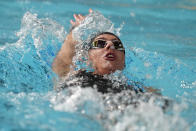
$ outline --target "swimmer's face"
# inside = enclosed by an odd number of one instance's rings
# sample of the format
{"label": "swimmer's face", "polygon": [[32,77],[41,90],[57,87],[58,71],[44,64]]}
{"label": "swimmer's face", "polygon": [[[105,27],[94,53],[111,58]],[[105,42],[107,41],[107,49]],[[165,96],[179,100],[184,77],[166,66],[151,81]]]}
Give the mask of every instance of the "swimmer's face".
{"label": "swimmer's face", "polygon": [[94,41],[100,40],[107,41],[107,45],[106,43],[105,47],[101,48],[90,49],[89,52],[89,61],[91,62],[96,74],[104,75],[105,74],[109,74],[117,70],[122,70],[124,68],[125,62],[125,55],[123,51],[115,49],[114,46],[114,41],[120,41],[114,35],[108,34],[102,34],[95,38]]}

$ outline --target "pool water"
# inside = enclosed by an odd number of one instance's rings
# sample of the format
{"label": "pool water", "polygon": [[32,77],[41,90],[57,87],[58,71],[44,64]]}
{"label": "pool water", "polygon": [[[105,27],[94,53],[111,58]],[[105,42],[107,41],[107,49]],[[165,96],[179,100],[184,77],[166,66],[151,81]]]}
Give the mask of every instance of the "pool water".
{"label": "pool water", "polygon": [[[93,0],[75,0],[71,1],[65,0],[48,0],[44,1],[38,0],[2,0],[0,3],[1,18],[0,25],[0,124],[0,130],[57,130],[90,131],[94,130],[98,131],[107,130],[123,131],[128,130],[144,131],[149,130],[153,131],[160,130],[188,130],[192,131],[196,130],[196,65],[196,2],[193,0],[175,0],[171,1],[167,0],[153,0],[149,1],[141,0],[109,0],[105,1]],[[158,106],[152,100],[146,103],[141,102],[141,106],[136,109],[131,106],[123,108],[123,104],[120,105],[121,101],[117,101],[124,111],[106,111],[102,97],[99,93],[91,89],[82,89],[78,87],[60,92],[53,91],[56,76],[51,69],[51,65],[54,58],[61,46],[70,27],[69,20],[73,18],[73,13],[87,14],[89,7],[97,11],[107,19],[111,20],[109,24],[114,25],[115,32],[119,35],[126,48],[126,67],[122,73],[130,80],[140,82],[147,86],[161,90],[162,96],[173,101],[173,105],[165,112]],[[106,96],[105,97],[114,101],[120,96]],[[126,95],[122,99],[130,99]],[[119,77],[115,75],[111,77]]]}

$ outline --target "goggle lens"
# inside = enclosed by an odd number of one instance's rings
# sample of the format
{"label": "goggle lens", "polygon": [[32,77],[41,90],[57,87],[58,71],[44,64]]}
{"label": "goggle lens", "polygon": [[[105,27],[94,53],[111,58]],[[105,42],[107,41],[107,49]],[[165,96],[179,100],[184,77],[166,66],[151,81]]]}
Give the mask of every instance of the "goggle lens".
{"label": "goggle lens", "polygon": [[98,40],[94,42],[92,43],[94,43],[93,46],[93,47],[104,48],[106,45],[107,44],[106,41],[102,40]]}
{"label": "goggle lens", "polygon": [[[103,48],[107,45],[107,41],[103,40],[97,40],[92,43],[92,48]],[[124,50],[123,43],[122,45],[121,41],[115,40],[111,42],[114,44],[115,49],[120,50]]]}

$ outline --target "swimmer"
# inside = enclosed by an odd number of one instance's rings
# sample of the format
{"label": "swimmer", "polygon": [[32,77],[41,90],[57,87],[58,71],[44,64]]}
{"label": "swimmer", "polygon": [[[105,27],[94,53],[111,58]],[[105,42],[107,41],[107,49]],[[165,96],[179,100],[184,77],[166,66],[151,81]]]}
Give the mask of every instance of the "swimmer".
{"label": "swimmer", "polygon": [[[91,39],[89,51],[88,49],[88,60],[91,64],[92,62],[92,67],[95,71],[93,72],[88,73],[84,71],[78,71],[74,77],[76,77],[87,78],[81,81],[78,81],[79,84],[73,83],[69,85],[63,86],[66,87],[70,87],[70,85],[91,86],[96,84],[98,91],[99,91],[103,93],[109,92],[107,88],[113,87],[112,82],[109,80],[102,78],[101,76],[110,74],[118,70],[123,70],[125,66],[125,48],[124,48],[122,43],[118,36],[110,32],[101,32]],[[68,73],[73,74],[74,74],[74,68],[73,70],[74,65],[72,60],[75,54],[75,47],[78,42],[73,38],[72,33],[73,28],[78,27],[85,18],[86,17],[80,14],[73,14],[75,21],[71,20],[70,21],[72,28],[70,32],[67,36],[61,48],[53,62],[53,63],[52,67],[54,72],[60,77],[58,78],[62,78],[68,75]],[[143,87],[148,91],[153,92],[159,92],[160,91],[152,88]],[[120,89],[112,88],[113,92],[119,92],[122,90]],[[131,86],[123,85],[122,83],[122,89],[125,89],[125,87],[129,87]],[[92,9],[89,9],[89,13],[93,13]],[[71,78],[73,77],[69,76],[69,80],[73,79]]]}
{"label": "swimmer", "polygon": [[[61,81],[57,82],[54,88],[57,92],[66,89],[73,89],[78,87],[81,88],[89,88],[94,90],[101,94],[101,98],[105,101],[104,105],[106,106],[106,110],[112,111],[115,110],[122,110],[127,108],[121,108],[121,106],[116,106],[121,104],[125,107],[131,105],[134,107],[137,107],[141,101],[148,102],[152,96],[157,99],[159,99],[160,94],[159,90],[143,86],[141,83],[135,82],[131,83],[131,84],[126,81],[111,79],[104,76],[108,76],[118,70],[123,70],[125,67],[125,49],[119,37],[114,34],[110,32],[104,32],[98,33],[87,43],[91,46],[88,50],[88,62],[92,63],[93,72],[85,71],[87,70],[82,70],[74,71],[74,64],[72,60],[76,52],[75,47],[79,42],[75,40],[72,36],[72,32],[74,27],[79,26],[81,22],[85,19],[85,16],[78,14],[74,14],[75,21],[71,20],[70,22],[73,28],[68,35],[67,36],[61,48],[53,62],[53,70],[59,77]],[[160,98],[163,103],[161,108],[165,111],[168,108],[170,104],[169,100]],[[116,99],[114,99],[114,102],[109,102],[107,101],[113,99],[114,95],[122,99],[125,95],[126,101],[119,100],[115,105]],[[90,8],[89,13],[92,13],[92,10]]]}
{"label": "swimmer", "polygon": [[[121,70],[124,68],[125,62],[125,50],[121,41],[115,34],[108,32],[102,32],[92,39],[90,49],[88,50],[89,60],[92,64],[94,70],[93,74],[103,75],[112,73],[116,71],[117,70]],[[60,77],[66,76],[72,69],[70,68],[73,64],[72,60],[75,53],[75,46],[77,43],[77,41],[73,39],[72,34],[72,30],[67,36],[62,47],[54,60],[52,67],[53,67],[53,71]],[[70,22],[73,28],[79,25],[85,18],[86,17],[80,14],[74,14],[75,21],[71,20]],[[91,9],[89,9],[89,13],[93,13]]]}

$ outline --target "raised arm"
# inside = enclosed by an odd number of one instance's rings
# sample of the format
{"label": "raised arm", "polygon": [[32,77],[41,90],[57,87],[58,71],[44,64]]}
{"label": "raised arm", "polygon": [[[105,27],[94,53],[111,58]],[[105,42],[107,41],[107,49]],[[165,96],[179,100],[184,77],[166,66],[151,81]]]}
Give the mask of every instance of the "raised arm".
{"label": "raised arm", "polygon": [[77,43],[72,37],[72,32],[70,32],[67,36],[60,50],[54,60],[52,66],[53,71],[60,77],[64,76],[70,72],[70,68],[72,64],[73,66],[72,59],[75,53],[75,44]]}
{"label": "raised arm", "polygon": [[[73,64],[72,60],[74,55],[75,55],[75,46],[77,43],[77,41],[73,39],[72,35],[72,31],[69,31],[71,32],[67,35],[65,40],[60,50],[54,60],[52,66],[53,71],[60,77],[66,76],[71,70],[71,67]],[[74,14],[75,23],[73,20],[70,20],[70,22],[73,28],[74,27],[75,27],[79,25],[82,20],[84,20],[85,17],[79,14],[80,15]],[[90,8],[89,10],[90,14],[92,11]]]}

